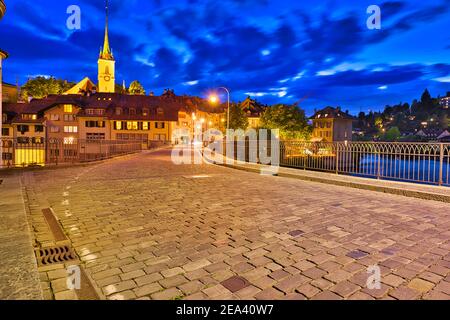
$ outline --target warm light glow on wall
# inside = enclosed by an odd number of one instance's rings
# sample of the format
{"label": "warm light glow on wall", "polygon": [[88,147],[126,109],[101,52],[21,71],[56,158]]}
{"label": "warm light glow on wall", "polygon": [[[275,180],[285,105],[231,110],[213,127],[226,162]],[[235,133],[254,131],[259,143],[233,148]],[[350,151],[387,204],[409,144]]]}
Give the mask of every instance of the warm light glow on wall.
{"label": "warm light glow on wall", "polygon": [[45,163],[45,150],[35,149],[16,149],[15,152],[15,161],[18,165],[22,165],[26,166],[31,165],[44,165]]}

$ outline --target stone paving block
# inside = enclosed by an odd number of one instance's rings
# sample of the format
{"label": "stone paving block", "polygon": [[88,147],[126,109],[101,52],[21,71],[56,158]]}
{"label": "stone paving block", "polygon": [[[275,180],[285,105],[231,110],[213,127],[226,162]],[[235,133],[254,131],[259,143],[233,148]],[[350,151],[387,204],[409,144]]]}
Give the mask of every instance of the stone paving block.
{"label": "stone paving block", "polygon": [[342,297],[347,298],[354,293],[361,289],[362,288],[348,281],[342,281],[337,284],[329,289],[331,291],[337,294]]}
{"label": "stone paving block", "polygon": [[128,280],[144,276],[145,274],[146,273],[142,270],[135,270],[125,273],[121,274],[120,277],[123,281]]}
{"label": "stone paving block", "polygon": [[182,292],[179,290],[175,288],[171,288],[166,290],[152,294],[151,297],[154,300],[176,300],[181,299],[184,297]]}
{"label": "stone paving block", "polygon": [[103,271],[95,273],[92,276],[94,280],[99,280],[110,277],[112,276],[121,274],[122,272],[120,269],[116,268],[112,269],[110,269]]}
{"label": "stone paving block", "polygon": [[389,294],[392,297],[399,300],[411,300],[416,299],[420,297],[420,292],[405,286],[401,286],[392,290]]}
{"label": "stone paving block", "polygon": [[281,299],[285,296],[283,292],[277,290],[271,287],[262,291],[255,295],[255,298],[258,300],[277,300]]}
{"label": "stone paving block", "polygon": [[330,291],[324,291],[316,295],[311,299],[313,300],[342,300],[343,298],[336,294]]}
{"label": "stone paving block", "polygon": [[421,293],[426,293],[433,289],[435,285],[431,282],[426,281],[422,279],[416,278],[412,280],[406,285],[410,288],[420,292]]}
{"label": "stone paving block", "polygon": [[108,297],[108,300],[129,300],[136,299],[137,297],[133,291],[129,290],[128,290],[115,294],[114,294]]}
{"label": "stone paving block", "polygon": [[185,272],[186,271],[179,267],[178,267],[170,269],[161,271],[161,274],[166,278],[174,277],[175,276],[185,273]]}
{"label": "stone paving block", "polygon": [[184,271],[189,272],[204,268],[212,264],[207,259],[203,259],[197,261],[191,262],[183,266]]}
{"label": "stone paving block", "polygon": [[162,275],[158,273],[152,273],[154,274],[145,275],[134,279],[138,286],[142,286],[151,283],[156,282],[160,280],[164,279]]}
{"label": "stone paving block", "polygon": [[152,284],[147,284],[134,289],[134,294],[138,297],[147,296],[160,291],[164,290],[162,286],[157,283],[150,283]]}
{"label": "stone paving block", "polygon": [[300,286],[295,290],[300,293],[309,299],[321,292],[321,290],[316,287],[315,287],[308,283],[307,283]]}
{"label": "stone paving block", "polygon": [[401,285],[401,284],[405,282],[406,281],[402,278],[393,274],[389,274],[389,275],[382,277],[381,281],[386,284],[392,287],[397,287]]}
{"label": "stone paving block", "polygon": [[187,296],[189,296],[200,291],[204,288],[204,284],[197,280],[193,280],[195,281],[191,281],[179,286],[179,289]]}
{"label": "stone paving block", "polygon": [[77,296],[75,292],[76,291],[70,290],[65,290],[67,291],[63,291],[55,293],[55,300],[78,300]]}
{"label": "stone paving block", "polygon": [[159,282],[163,287],[168,289],[169,288],[178,286],[187,282],[189,281],[182,275],[178,275],[173,277],[172,277],[161,280]]}
{"label": "stone paving block", "polygon": [[135,288],[136,287],[136,283],[133,281],[131,280],[127,280],[129,281],[124,281],[114,284],[109,285],[105,287],[102,289],[105,295],[110,295],[131,289]]}
{"label": "stone paving block", "polygon": [[275,286],[277,289],[287,294],[292,292],[298,287],[310,281],[311,279],[304,276],[300,274],[297,275],[291,276],[290,276],[286,278],[286,279],[282,281],[277,283]]}
{"label": "stone paving block", "polygon": [[218,284],[216,285],[203,290],[202,292],[212,299],[216,298],[221,295],[231,293],[230,291],[220,284]]}
{"label": "stone paving block", "polygon": [[252,284],[254,284],[254,285],[262,290],[266,289],[273,286],[276,282],[276,281],[271,278],[267,276],[262,276],[262,277],[252,280]]}
{"label": "stone paving block", "polygon": [[59,269],[57,270],[50,271],[47,273],[49,281],[50,280],[54,280],[60,278],[67,278],[68,274],[67,270],[65,269]]}

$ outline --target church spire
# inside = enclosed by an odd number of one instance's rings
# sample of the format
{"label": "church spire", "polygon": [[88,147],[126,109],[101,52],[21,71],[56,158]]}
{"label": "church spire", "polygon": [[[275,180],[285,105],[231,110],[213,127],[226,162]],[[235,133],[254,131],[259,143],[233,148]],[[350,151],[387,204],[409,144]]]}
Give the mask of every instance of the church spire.
{"label": "church spire", "polygon": [[106,0],[105,10],[106,12],[105,31],[104,41],[103,48],[101,52],[100,57],[101,59],[110,60],[114,60],[114,59],[110,46],[109,42],[108,27],[108,17],[109,13],[108,0]]}

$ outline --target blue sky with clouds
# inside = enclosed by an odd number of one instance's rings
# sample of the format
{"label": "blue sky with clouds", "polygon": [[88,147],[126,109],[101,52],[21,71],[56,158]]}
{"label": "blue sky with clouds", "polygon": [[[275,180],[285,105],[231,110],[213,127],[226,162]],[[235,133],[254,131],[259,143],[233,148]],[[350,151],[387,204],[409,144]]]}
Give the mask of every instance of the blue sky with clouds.
{"label": "blue sky with clouds", "polygon": [[[164,88],[174,88],[177,94],[205,95],[216,86],[228,86],[232,92],[232,99],[238,101],[250,95],[265,103],[291,103],[302,100],[300,104],[309,112],[327,105],[340,106],[353,112],[382,109],[384,105],[410,101],[419,97],[425,87],[434,95],[444,95],[450,88],[450,4],[448,0],[368,1],[325,0],[321,1],[255,0],[110,0],[110,38],[116,61],[116,82],[139,80],[147,90],[160,94]],[[13,83],[18,79],[21,84],[30,76],[49,75],[77,82],[87,75],[96,82],[98,52],[102,43],[104,23],[104,0],[6,0],[8,11],[0,25],[0,47],[10,53],[10,57],[4,64],[4,80]],[[73,3],[81,7],[82,30],[72,31],[66,28],[67,7]],[[367,7],[374,4],[379,5],[382,11],[382,30],[370,30],[366,27]]]}

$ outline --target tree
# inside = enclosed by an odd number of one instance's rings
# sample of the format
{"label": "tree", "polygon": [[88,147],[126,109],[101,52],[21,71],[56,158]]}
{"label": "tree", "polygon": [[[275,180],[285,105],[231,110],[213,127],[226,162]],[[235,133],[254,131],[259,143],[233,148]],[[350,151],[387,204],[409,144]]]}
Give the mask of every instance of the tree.
{"label": "tree", "polygon": [[41,99],[53,94],[55,95],[64,93],[71,88],[77,84],[60,79],[57,79],[53,77],[44,77],[40,76],[38,77],[29,79],[21,88],[21,96],[24,101],[28,101],[29,98]]}
{"label": "tree", "polygon": [[128,91],[131,95],[145,95],[145,90],[144,88],[139,81],[135,80],[130,85]]}
{"label": "tree", "polygon": [[268,129],[280,129],[280,137],[286,139],[293,139],[308,140],[310,136],[312,129],[309,125],[304,111],[296,105],[289,105],[279,104],[266,108],[261,117],[261,127]]}
{"label": "tree", "polygon": [[429,89],[425,89],[425,90],[422,95],[421,98],[421,102],[424,106],[428,105],[432,103],[432,98],[428,90]]}
{"label": "tree", "polygon": [[391,142],[396,141],[401,137],[401,133],[398,127],[392,127],[385,133],[383,138],[385,141],[389,141]]}
{"label": "tree", "polygon": [[[234,103],[230,105],[230,123],[229,128],[235,130],[236,130],[240,129],[245,130],[248,128],[249,124],[248,119],[245,113],[239,104]],[[225,120],[226,118],[227,120],[227,110],[223,116]],[[226,123],[225,121],[225,125],[226,127]]]}

